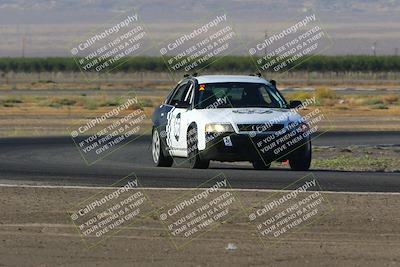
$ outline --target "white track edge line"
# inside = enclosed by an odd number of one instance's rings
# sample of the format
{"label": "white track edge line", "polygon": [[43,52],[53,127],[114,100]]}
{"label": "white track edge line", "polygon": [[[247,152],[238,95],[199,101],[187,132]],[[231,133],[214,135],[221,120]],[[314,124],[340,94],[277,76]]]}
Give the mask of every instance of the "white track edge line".
{"label": "white track edge line", "polygon": [[[94,187],[88,186],[73,186],[51,185],[26,185],[4,184],[0,184],[0,187],[28,188],[33,188],[56,189],[78,189],[101,190],[106,190],[116,189],[119,187],[104,187],[92,186]],[[400,195],[400,192],[363,192],[341,191],[324,191],[323,189],[322,193],[333,194],[342,194],[365,195]],[[219,189],[222,191],[227,191],[250,192],[269,192],[273,193],[280,192],[291,192],[291,190],[266,189],[250,189],[232,188],[227,189]],[[137,190],[139,189],[148,190],[173,191],[189,191],[201,189],[205,188],[174,188],[146,187],[141,187],[133,190]]]}

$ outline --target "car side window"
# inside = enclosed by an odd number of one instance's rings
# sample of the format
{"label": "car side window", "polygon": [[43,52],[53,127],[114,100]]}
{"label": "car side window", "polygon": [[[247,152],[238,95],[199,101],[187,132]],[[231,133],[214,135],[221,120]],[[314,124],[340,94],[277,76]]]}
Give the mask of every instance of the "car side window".
{"label": "car side window", "polygon": [[166,98],[164,102],[165,104],[169,104],[171,100],[171,99],[175,93],[178,87],[179,87],[179,83],[174,89],[170,91]]}
{"label": "car side window", "polygon": [[180,85],[179,86],[176,90],[176,91],[172,97],[169,102],[170,105],[175,105],[179,103],[184,102],[185,98],[186,97],[191,84],[192,83],[187,82]]}

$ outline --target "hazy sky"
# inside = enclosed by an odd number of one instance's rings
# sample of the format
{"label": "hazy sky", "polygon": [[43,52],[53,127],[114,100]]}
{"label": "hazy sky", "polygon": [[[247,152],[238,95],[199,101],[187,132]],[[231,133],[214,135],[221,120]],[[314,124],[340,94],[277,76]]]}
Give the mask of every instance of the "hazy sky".
{"label": "hazy sky", "polygon": [[[251,44],[262,38],[266,31],[270,34],[281,30],[292,23],[306,10],[314,9],[325,30],[333,38],[333,45],[323,53],[328,54],[371,54],[375,41],[377,54],[393,54],[400,45],[400,0],[348,0],[333,1],[327,0],[302,1],[292,0],[275,1],[265,0],[245,0],[227,1],[171,0],[167,1],[155,0],[140,0],[136,1],[118,0],[0,0],[0,56],[70,56],[70,50],[73,45],[88,36],[90,32],[105,26],[114,18],[124,11],[135,9],[148,31],[148,37],[155,49],[149,49],[146,53],[152,55],[158,55],[158,43],[177,34],[189,32],[196,26],[207,20],[214,11],[222,9],[226,11],[232,24],[240,35],[242,39]],[[245,53],[246,50],[239,49],[234,53]]]}

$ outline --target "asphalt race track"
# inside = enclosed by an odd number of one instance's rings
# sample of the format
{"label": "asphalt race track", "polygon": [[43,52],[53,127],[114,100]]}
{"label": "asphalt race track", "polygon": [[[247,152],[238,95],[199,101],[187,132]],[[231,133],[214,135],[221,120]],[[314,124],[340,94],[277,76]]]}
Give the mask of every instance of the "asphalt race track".
{"label": "asphalt race track", "polygon": [[[40,137],[18,138],[0,138],[0,184],[57,185],[85,185],[108,186],[134,171],[143,187],[186,188],[196,187],[222,172],[227,177],[233,188],[254,189],[281,189],[310,172],[296,172],[285,169],[273,169],[265,171],[257,171],[246,165],[239,165],[212,163],[210,169],[204,170],[193,170],[185,168],[184,163],[172,168],[153,168],[150,153],[150,136],[146,136],[123,147],[106,158],[88,166],[82,159],[70,137]],[[363,192],[400,192],[400,173],[355,172],[310,170],[317,178],[323,190],[330,191]],[[400,132],[329,132],[322,135],[313,141],[313,145],[324,146],[396,144],[400,144]]]}

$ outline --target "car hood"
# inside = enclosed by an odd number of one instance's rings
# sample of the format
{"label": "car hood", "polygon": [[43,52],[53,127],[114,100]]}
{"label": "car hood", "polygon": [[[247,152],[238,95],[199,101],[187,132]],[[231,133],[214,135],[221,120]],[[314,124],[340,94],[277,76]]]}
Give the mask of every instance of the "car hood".
{"label": "car hood", "polygon": [[301,116],[297,112],[292,112],[288,109],[268,108],[220,108],[218,109],[205,109],[199,110],[206,123],[221,123],[228,122],[234,124],[254,124],[271,122],[276,123],[281,123],[286,125],[291,122],[300,120]]}

